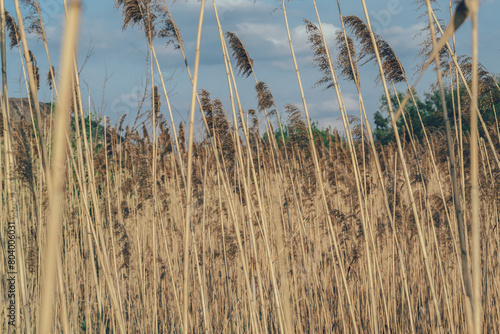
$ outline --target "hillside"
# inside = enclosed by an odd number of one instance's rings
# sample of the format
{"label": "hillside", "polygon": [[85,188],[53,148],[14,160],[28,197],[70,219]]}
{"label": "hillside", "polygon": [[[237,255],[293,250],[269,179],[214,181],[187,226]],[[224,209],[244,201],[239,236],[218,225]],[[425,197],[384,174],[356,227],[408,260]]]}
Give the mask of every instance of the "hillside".
{"label": "hillside", "polygon": [[[9,98],[9,101],[11,113],[11,117],[13,117],[13,120],[18,120],[23,117],[28,119],[31,117],[30,114],[29,102],[28,98]],[[40,102],[40,111],[43,116],[50,112],[51,108],[51,103]]]}

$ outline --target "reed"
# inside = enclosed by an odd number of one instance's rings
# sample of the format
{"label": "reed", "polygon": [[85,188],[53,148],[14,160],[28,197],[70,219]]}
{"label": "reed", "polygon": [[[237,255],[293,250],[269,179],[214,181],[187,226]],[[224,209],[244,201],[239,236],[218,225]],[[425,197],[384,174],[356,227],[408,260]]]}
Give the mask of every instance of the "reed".
{"label": "reed", "polygon": [[[431,66],[436,72],[436,120],[445,120],[438,131],[427,123],[424,108],[397,53],[384,37],[372,31],[368,5],[361,1],[364,18],[343,13],[337,1],[339,29],[331,46],[325,37],[322,3],[309,2],[316,17],[303,20],[312,65],[319,71],[315,88],[336,99],[343,130],[315,128],[309,94],[304,85],[287,10],[296,4],[283,1],[279,3],[297,86],[283,83],[301,99],[301,104],[279,103],[258,58],[242,34],[233,33],[219,15],[220,2],[200,3],[196,40],[185,42],[165,0],[115,0],[123,29],[138,28],[147,58],[147,85],[135,121],[123,116],[116,124],[96,118],[92,108],[95,89],[82,90],[81,65],[76,57],[81,13],[81,1],[64,1],[66,22],[62,50],[50,50],[43,20],[43,2],[14,0],[15,15],[5,11],[0,0],[0,39],[2,66],[2,84],[0,128],[0,255],[0,304],[9,304],[6,277],[10,275],[6,231],[15,224],[16,260],[15,325],[9,325],[7,309],[0,310],[0,332],[240,333],[405,332],[500,332],[499,288],[495,279],[499,274],[500,233],[496,227],[500,217],[499,164],[500,131],[496,110],[500,102],[497,78],[478,62],[477,43],[481,36],[475,0],[449,4],[451,18],[445,27],[434,1],[418,1],[428,36],[419,55],[421,62],[416,79]],[[168,55],[184,62],[189,94],[189,121],[180,123],[174,116],[175,104],[165,78],[169,65],[160,58],[162,47],[172,48]],[[202,43],[209,33],[217,34],[228,103],[210,87],[200,87],[198,79],[204,70]],[[373,126],[365,93],[371,81],[383,89],[391,118],[392,142],[383,146]],[[9,72],[6,55],[8,47],[17,48],[24,80],[22,88],[29,104],[19,111],[7,84]],[[472,54],[458,56],[451,38],[469,17],[472,22]],[[356,89],[359,110],[354,113],[346,107],[346,86]],[[44,109],[37,94],[48,86],[55,111]],[[36,37],[46,54],[37,53],[30,36]],[[378,73],[370,79],[366,66],[376,65]],[[208,31],[210,19],[218,31]],[[55,64],[53,52],[62,52]]]}

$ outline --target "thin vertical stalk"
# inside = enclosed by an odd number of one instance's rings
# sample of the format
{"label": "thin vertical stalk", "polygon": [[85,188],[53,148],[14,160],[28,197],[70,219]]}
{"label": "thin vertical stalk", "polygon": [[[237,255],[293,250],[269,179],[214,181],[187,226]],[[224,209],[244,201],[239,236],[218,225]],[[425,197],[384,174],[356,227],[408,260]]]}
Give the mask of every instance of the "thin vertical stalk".
{"label": "thin vertical stalk", "polygon": [[[479,212],[480,208],[479,195],[479,178],[478,137],[478,117],[479,113],[478,104],[478,26],[478,15],[479,1],[475,0],[466,0],[470,13],[472,24],[472,86],[470,126],[471,127],[470,140],[471,182],[471,216],[472,238],[472,263],[473,281],[474,333],[478,334],[482,332],[481,283],[481,255],[480,232],[480,217]],[[486,127],[484,132],[489,133]]]}
{"label": "thin vertical stalk", "polygon": [[[461,68],[458,63],[456,54],[451,48],[447,40],[445,44],[449,52],[452,56],[452,59],[454,63],[455,67],[459,74],[463,84],[466,89],[468,94],[472,100],[473,98],[471,88],[465,77]],[[486,124],[481,114],[482,113],[477,112],[477,116],[481,125],[483,129],[489,145],[491,149],[496,162],[500,169],[500,158],[491,138]],[[437,24],[438,29],[442,35],[447,33],[442,31],[440,24]],[[438,46],[436,47],[442,47],[444,46],[442,41],[444,38],[442,37]],[[434,21],[438,22],[437,17],[436,19],[435,15],[433,11],[431,13],[433,17]],[[494,82],[498,89],[499,88],[495,79]],[[457,86],[458,84],[458,78],[457,80]]]}
{"label": "thin vertical stalk", "polygon": [[[338,82],[336,73],[325,38],[319,14],[315,0],[312,0],[314,6],[319,28],[327,59],[335,90],[338,103],[347,137],[349,150],[353,167],[359,204],[360,205],[361,219],[364,233],[367,237],[369,233],[367,226],[368,223],[365,214],[366,203],[364,203],[363,198],[364,198],[358,161],[356,156],[354,144],[342,95]],[[375,288],[373,280],[373,275],[371,254],[369,244],[369,238],[365,238],[366,261],[368,272],[369,291],[371,300],[370,304],[371,308],[372,316],[371,315],[373,329],[375,333],[378,333],[378,324],[376,323],[377,311],[377,304],[375,296]]]}
{"label": "thin vertical stalk", "polygon": [[53,79],[52,87],[53,87],[55,95],[57,100],[59,99],[58,95],[57,84],[55,78],[54,68],[53,68],[50,55],[49,52],[46,34],[44,22],[43,21],[39,3],[38,0],[34,0],[33,5],[37,13],[39,19],[41,34],[42,32],[42,37],[41,39],[44,45],[45,51],[46,52],[49,69],[49,71]]}
{"label": "thin vertical stalk", "polygon": [[[366,112],[361,92],[361,88],[359,80],[359,76],[354,76],[354,78],[357,89],[359,100],[365,121],[368,135],[370,140],[369,141],[373,154],[379,182],[382,190],[386,213],[391,225],[393,232],[396,229],[393,216],[391,212],[386,188],[379,159],[378,153],[375,146],[375,142],[369,121]],[[396,234],[394,232],[393,237],[395,246],[399,255],[398,258],[401,270],[404,278],[403,281],[405,292],[407,296],[409,295],[409,290],[406,277],[406,269],[402,258],[402,250]],[[342,28],[345,44],[349,47],[347,36],[345,29],[344,22],[340,7],[339,1],[337,0],[337,2]],[[408,297],[408,309],[410,321],[411,331],[415,333],[415,329],[411,304]],[[354,73],[354,63],[357,59],[352,59],[350,50],[348,53],[350,65]]]}
{"label": "thin vertical stalk", "polygon": [[356,334],[358,333],[358,326],[354,312],[354,308],[352,304],[351,297],[347,283],[345,271],[341,259],[337,238],[334,233],[332,222],[330,215],[325,192],[316,149],[314,142],[311,124],[309,114],[302,84],[293,46],[291,39],[290,31],[286,12],[285,1],[282,0],[282,6],[286,29],[290,48],[293,60],[301,97],[303,104],[305,113],[313,160],[318,178],[322,200],[326,217],[327,217],[329,229],[333,240],[335,251],[339,264],[342,279],[347,298],[353,327]]}
{"label": "thin vertical stalk", "polygon": [[34,106],[37,118],[38,124],[38,129],[40,141],[40,148],[42,160],[42,164],[46,177],[47,183],[50,183],[49,163],[45,146],[44,133],[42,127],[42,119],[40,111],[40,106],[38,96],[38,92],[36,83],[34,77],[33,67],[30,59],[27,41],[22,14],[19,4],[19,0],[14,0],[15,7],[16,13],[18,19],[18,23],[24,56],[26,65],[28,72],[30,90],[32,102]]}
{"label": "thin vertical stalk", "polygon": [[[266,253],[269,264],[274,296],[277,305],[280,328],[280,332],[287,332],[287,325],[284,320],[283,310],[271,254],[267,229],[267,220],[264,212],[259,184],[257,178],[253,161],[253,156],[250,145],[250,138],[247,125],[244,118],[242,106],[237,87],[233,70],[230,64],[229,53],[224,39],[222,34],[222,30],[219,21],[218,25],[219,29],[219,34],[227,68],[226,70],[229,88],[231,91],[231,84],[234,88],[234,95],[236,99],[238,109],[246,143],[246,148],[249,165],[247,173],[253,175],[251,180],[248,174],[248,178],[242,177],[244,191],[246,198],[251,199],[250,181],[253,180],[255,188],[257,200],[262,222],[261,226],[266,249]],[[257,258],[257,252],[256,239],[253,227],[253,220],[250,206],[251,200],[247,208],[248,216],[250,221],[248,225],[250,229],[255,255]],[[244,169],[243,154],[240,142],[237,137],[238,160],[241,166],[242,174]],[[236,121],[237,121],[236,112],[234,104],[234,99],[232,99],[232,106],[233,118],[235,122],[235,128],[237,128]],[[260,277],[259,265],[257,261],[257,273]],[[262,282],[259,282],[259,288],[262,292]],[[218,17],[214,1],[215,16]]]}
{"label": "thin vertical stalk", "polygon": [[152,184],[153,190],[153,209],[152,230],[153,246],[152,250],[153,254],[153,298],[154,302],[153,309],[153,333],[158,333],[158,320],[157,283],[157,263],[156,220],[157,214],[156,210],[157,192],[157,131],[156,120],[157,116],[156,113],[160,111],[156,109],[156,105],[159,105],[160,101],[156,101],[155,87],[154,82],[154,72],[153,68],[152,55],[151,56],[151,68],[152,112],[153,135],[152,170],[152,174],[153,180]]}
{"label": "thin vertical stalk", "polygon": [[[251,198],[248,188],[248,182],[245,178],[243,156],[240,139],[238,133],[238,128],[235,103],[236,85],[233,94],[233,86],[231,82],[231,65],[229,59],[229,55],[226,46],[215,3],[216,2],[212,0],[215,16],[218,23],[218,29],[224,61],[226,75],[230,97],[231,109],[233,117],[234,127],[233,138],[236,148],[238,172],[240,173],[246,198]],[[239,245],[245,274],[245,278],[247,289],[248,305],[252,305],[250,313],[252,328],[259,333],[261,329],[258,324],[258,312],[255,300],[252,301],[251,295],[253,290],[250,281],[249,271],[246,257],[241,244],[241,238],[239,237],[240,229],[236,215],[232,213],[235,230],[237,233],[238,246]],[[247,211],[252,242],[252,250],[256,259],[258,258],[257,251],[253,229],[252,214],[250,207],[251,201],[247,203]],[[264,294],[262,286],[262,278],[260,272],[260,263],[256,261],[258,281],[259,281],[259,293],[263,310],[267,310],[264,300]],[[226,182],[224,184],[227,198],[229,198]],[[244,118],[240,115],[241,121],[244,122]],[[246,126],[243,124],[243,130],[246,131]],[[253,278],[252,282],[255,286],[255,281]],[[218,158],[216,154],[217,162],[219,164]],[[242,111],[240,107],[240,112]]]}
{"label": "thin vertical stalk", "polygon": [[[436,66],[438,83],[440,90],[441,103],[443,112],[443,118],[445,125],[449,159],[450,159],[450,170],[452,179],[453,195],[461,249],[462,272],[465,288],[467,304],[465,308],[466,308],[467,317],[470,324],[471,325],[473,307],[472,302],[472,294],[468,260],[465,244],[465,232],[461,207],[455,164],[455,155],[451,133],[446,102],[444,93],[444,89],[440,65],[439,55],[437,53],[434,59]],[[429,0],[426,1],[430,28],[433,48],[437,47],[436,35],[435,34],[434,23],[431,16],[432,9]]]}
{"label": "thin vertical stalk", "polygon": [[371,24],[366,5],[365,0],[361,0],[367,24],[369,30],[379,69],[381,79],[384,89],[395,135],[400,158],[402,165],[408,193],[410,199],[419,237],[419,239],[423,255],[426,271],[431,291],[433,301],[436,313],[438,333],[442,331],[441,317],[434,282],[434,278],[431,270],[427,253],[422,229],[417,208],[415,202],[407,167],[403,152],[402,146],[390,97],[390,95],[385,77],[380,55],[378,50],[378,46],[372,29]]}
{"label": "thin vertical stalk", "polygon": [[[8,228],[10,232],[12,226],[9,224],[14,224],[15,231],[16,265],[17,269],[9,268],[9,274],[15,277],[15,282],[21,291],[24,310],[23,310],[26,329],[29,332],[31,329],[28,296],[26,285],[26,269],[24,261],[24,255],[21,234],[21,228],[19,216],[19,209],[17,201],[17,192],[14,174],[14,154],[12,144],[12,132],[10,115],[9,98],[7,80],[6,38],[6,22],[4,0],[0,0],[0,12],[1,58],[2,64],[1,68],[2,74],[2,95],[0,96],[1,102],[3,122],[5,153],[6,184],[8,200],[7,206],[8,210]],[[19,317],[20,305],[16,302],[16,322],[20,321]]]}
{"label": "thin vertical stalk", "polygon": [[188,322],[189,290],[188,286],[189,280],[189,260],[190,232],[190,227],[192,223],[192,195],[193,153],[194,121],[195,121],[196,95],[199,67],[201,38],[204,14],[205,0],[201,0],[197,34],[195,59],[193,81],[191,98],[190,117],[190,122],[188,144],[187,180],[186,189],[186,213],[184,231],[184,259],[183,296],[184,300],[183,311],[183,333],[188,333]]}
{"label": "thin vertical stalk", "polygon": [[60,254],[59,248],[61,227],[62,221],[61,221],[65,175],[66,147],[65,138],[68,132],[69,120],[70,94],[72,93],[73,81],[73,72],[72,68],[77,42],[80,19],[81,5],[79,0],[73,0],[70,4],[63,41],[63,46],[61,52],[62,63],[61,68],[61,74],[62,92],[58,109],[54,140],[54,158],[51,170],[52,177],[49,186],[49,218],[47,224],[46,258],[42,264],[42,272],[44,275],[44,279],[42,283],[42,294],[40,316],[41,321],[40,328],[40,333],[48,333],[52,331],[53,307],[53,303],[55,288],[55,274]]}

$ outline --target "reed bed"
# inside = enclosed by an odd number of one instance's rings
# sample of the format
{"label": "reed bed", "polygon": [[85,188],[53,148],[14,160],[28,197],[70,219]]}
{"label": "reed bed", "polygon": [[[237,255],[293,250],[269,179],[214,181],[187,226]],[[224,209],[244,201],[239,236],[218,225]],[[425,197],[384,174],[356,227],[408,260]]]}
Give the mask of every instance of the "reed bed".
{"label": "reed bed", "polygon": [[[418,110],[411,83],[394,51],[383,38],[372,31],[366,3],[360,1],[366,17],[344,16],[337,1],[342,31],[337,34],[334,45],[327,45],[317,5],[315,22],[304,20],[314,63],[322,73],[317,85],[326,87],[325,94],[335,94],[345,129],[324,135],[312,126],[290,35],[286,8],[294,5],[281,0],[278,10],[282,11],[299,86],[289,85],[301,95],[302,105],[276,105],[270,86],[256,78],[260,68],[237,35],[223,29],[215,3],[200,2],[196,56],[191,74],[180,33],[165,0],[114,1],[123,14],[124,30],[136,26],[143,31],[149,52],[151,86],[144,102],[149,108],[140,122],[95,122],[83,103],[88,98],[81,89],[75,51],[81,14],[80,1],[69,0],[61,64],[51,64],[48,46],[46,52],[50,66],[47,79],[56,99],[54,112],[37,101],[41,74],[27,41],[23,20],[31,20],[46,45],[38,1],[23,1],[34,16],[23,18],[19,1],[15,0],[16,16],[4,11],[4,0],[0,0],[3,83],[0,149],[0,234],[2,242],[0,331],[6,333],[202,333],[337,333],[500,333],[499,275],[500,224],[500,134],[498,122],[485,124],[481,116],[483,106],[478,100],[495,79],[477,62],[477,1],[462,1],[452,8],[452,17],[447,27],[438,27],[433,2],[420,0],[430,36],[422,54],[422,73],[434,62],[446,132],[427,128],[420,117],[423,136],[417,138],[405,106],[412,103]],[[186,89],[192,92],[189,124],[176,124],[153,41],[164,38],[181,50],[192,85]],[[206,9],[215,11],[230,99],[226,107],[204,87],[197,86],[203,22]],[[384,146],[374,138],[363,100],[359,71],[371,61],[379,67],[378,81],[383,85],[394,132],[392,142]],[[28,117],[13,117],[6,79],[5,47],[18,48],[24,71],[30,112]],[[469,18],[473,21],[471,58],[453,54],[451,35]],[[360,109],[359,117],[347,114],[338,75],[357,85]],[[453,99],[454,127],[450,126],[443,86],[460,87]],[[15,226],[15,268],[11,267],[8,248],[11,226]],[[407,84],[406,97],[392,106],[395,83]],[[195,113],[199,113],[203,126],[203,140],[194,141]],[[255,92],[238,91],[238,80],[255,80]],[[245,109],[240,100],[241,94],[256,95],[254,109]],[[12,300],[8,284],[15,275],[15,296]],[[4,306],[16,301],[14,313]],[[163,87],[154,86],[154,77],[159,77]],[[462,131],[462,121],[470,125],[470,131]],[[405,124],[398,128],[399,117]]]}

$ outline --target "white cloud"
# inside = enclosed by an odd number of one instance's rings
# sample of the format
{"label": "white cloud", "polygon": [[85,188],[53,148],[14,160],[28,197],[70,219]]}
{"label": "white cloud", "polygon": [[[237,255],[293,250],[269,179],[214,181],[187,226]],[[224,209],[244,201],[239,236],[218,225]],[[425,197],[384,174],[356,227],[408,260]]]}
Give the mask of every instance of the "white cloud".
{"label": "white cloud", "polygon": [[425,24],[426,23],[418,23],[409,27],[405,27],[397,26],[385,29],[380,32],[380,35],[395,49],[408,49],[415,50],[420,48],[419,45],[423,40],[425,36],[418,35],[421,31]]}
{"label": "white cloud", "polygon": [[281,25],[269,23],[242,22],[237,24],[235,33],[242,39],[247,39],[251,42],[258,42],[263,40],[267,42],[267,47],[271,46],[276,49],[280,49],[287,46],[288,42],[286,38],[286,32],[285,28]]}
{"label": "white cloud", "polygon": [[158,56],[178,56],[179,52],[171,43],[167,46],[165,46],[165,41],[163,40],[160,42],[156,42],[154,43],[155,51]]}
{"label": "white cloud", "polygon": [[58,26],[51,25],[47,25],[46,27],[45,25],[45,31],[47,40],[54,40],[58,41],[61,37],[61,28]]}
{"label": "white cloud", "polygon": [[[235,33],[249,45],[254,45],[263,49],[267,55],[279,56],[290,55],[289,43],[285,26],[281,24],[252,22],[241,22],[236,25]],[[308,37],[304,23],[291,28],[291,34],[294,50],[297,55],[310,54],[310,46],[308,43]],[[335,33],[340,29],[329,23],[322,24],[327,44],[331,47],[333,46]],[[283,62],[275,62],[277,66],[282,69],[289,69],[288,61],[285,65]]]}
{"label": "white cloud", "polygon": [[341,135],[342,134],[345,133],[344,127],[342,121],[337,117],[323,117],[318,119],[317,120],[319,129],[324,129],[330,127],[333,129],[337,129]]}
{"label": "white cloud", "polygon": [[281,70],[286,71],[292,71],[294,68],[292,60],[288,59],[284,60],[276,60],[271,62],[271,66],[272,66]]}
{"label": "white cloud", "polygon": [[[338,102],[336,98],[337,97],[326,100],[319,103],[312,102],[307,104],[311,110],[315,114],[322,114],[330,112],[338,112],[340,111]],[[344,104],[346,109],[348,113],[359,110],[359,102],[357,96],[351,93],[343,92],[342,95]],[[328,90],[332,94],[333,96],[333,90]]]}
{"label": "white cloud", "polygon": [[[240,10],[244,10],[250,8],[254,9],[257,8],[269,7],[261,2],[260,2],[249,0],[217,0],[216,4],[217,8],[217,10],[224,14],[225,11]],[[210,7],[211,6],[211,2],[206,3],[210,3]]]}
{"label": "white cloud", "polygon": [[135,92],[137,93],[132,93],[122,94],[113,100],[112,100],[110,105],[111,111],[115,114],[131,114],[138,109],[138,107],[140,104],[140,92]]}
{"label": "white cloud", "polygon": [[[265,10],[268,11],[273,8],[269,5],[259,1],[249,0],[216,0],[216,4],[218,15],[223,22],[225,18],[229,18],[236,13],[240,13],[252,11],[252,12]],[[200,5],[198,1],[182,1],[178,5],[174,3],[170,8],[177,8],[173,6],[181,6],[183,11],[198,13],[200,8]],[[205,1],[205,11],[208,15],[208,13],[213,14],[213,6],[212,1]]]}
{"label": "white cloud", "polygon": [[343,97],[345,107],[347,111],[355,111],[359,110],[359,100],[357,96],[353,94],[344,92],[342,95]]}
{"label": "white cloud", "polygon": [[[292,40],[294,44],[294,48],[296,52],[309,52],[310,46],[308,43],[308,36],[304,25],[299,25],[293,28],[292,35]],[[332,24],[328,23],[322,23],[323,32],[325,36],[326,42],[330,49],[334,46],[335,33],[340,30],[340,29]],[[318,27],[318,23],[314,23],[317,27]]]}

